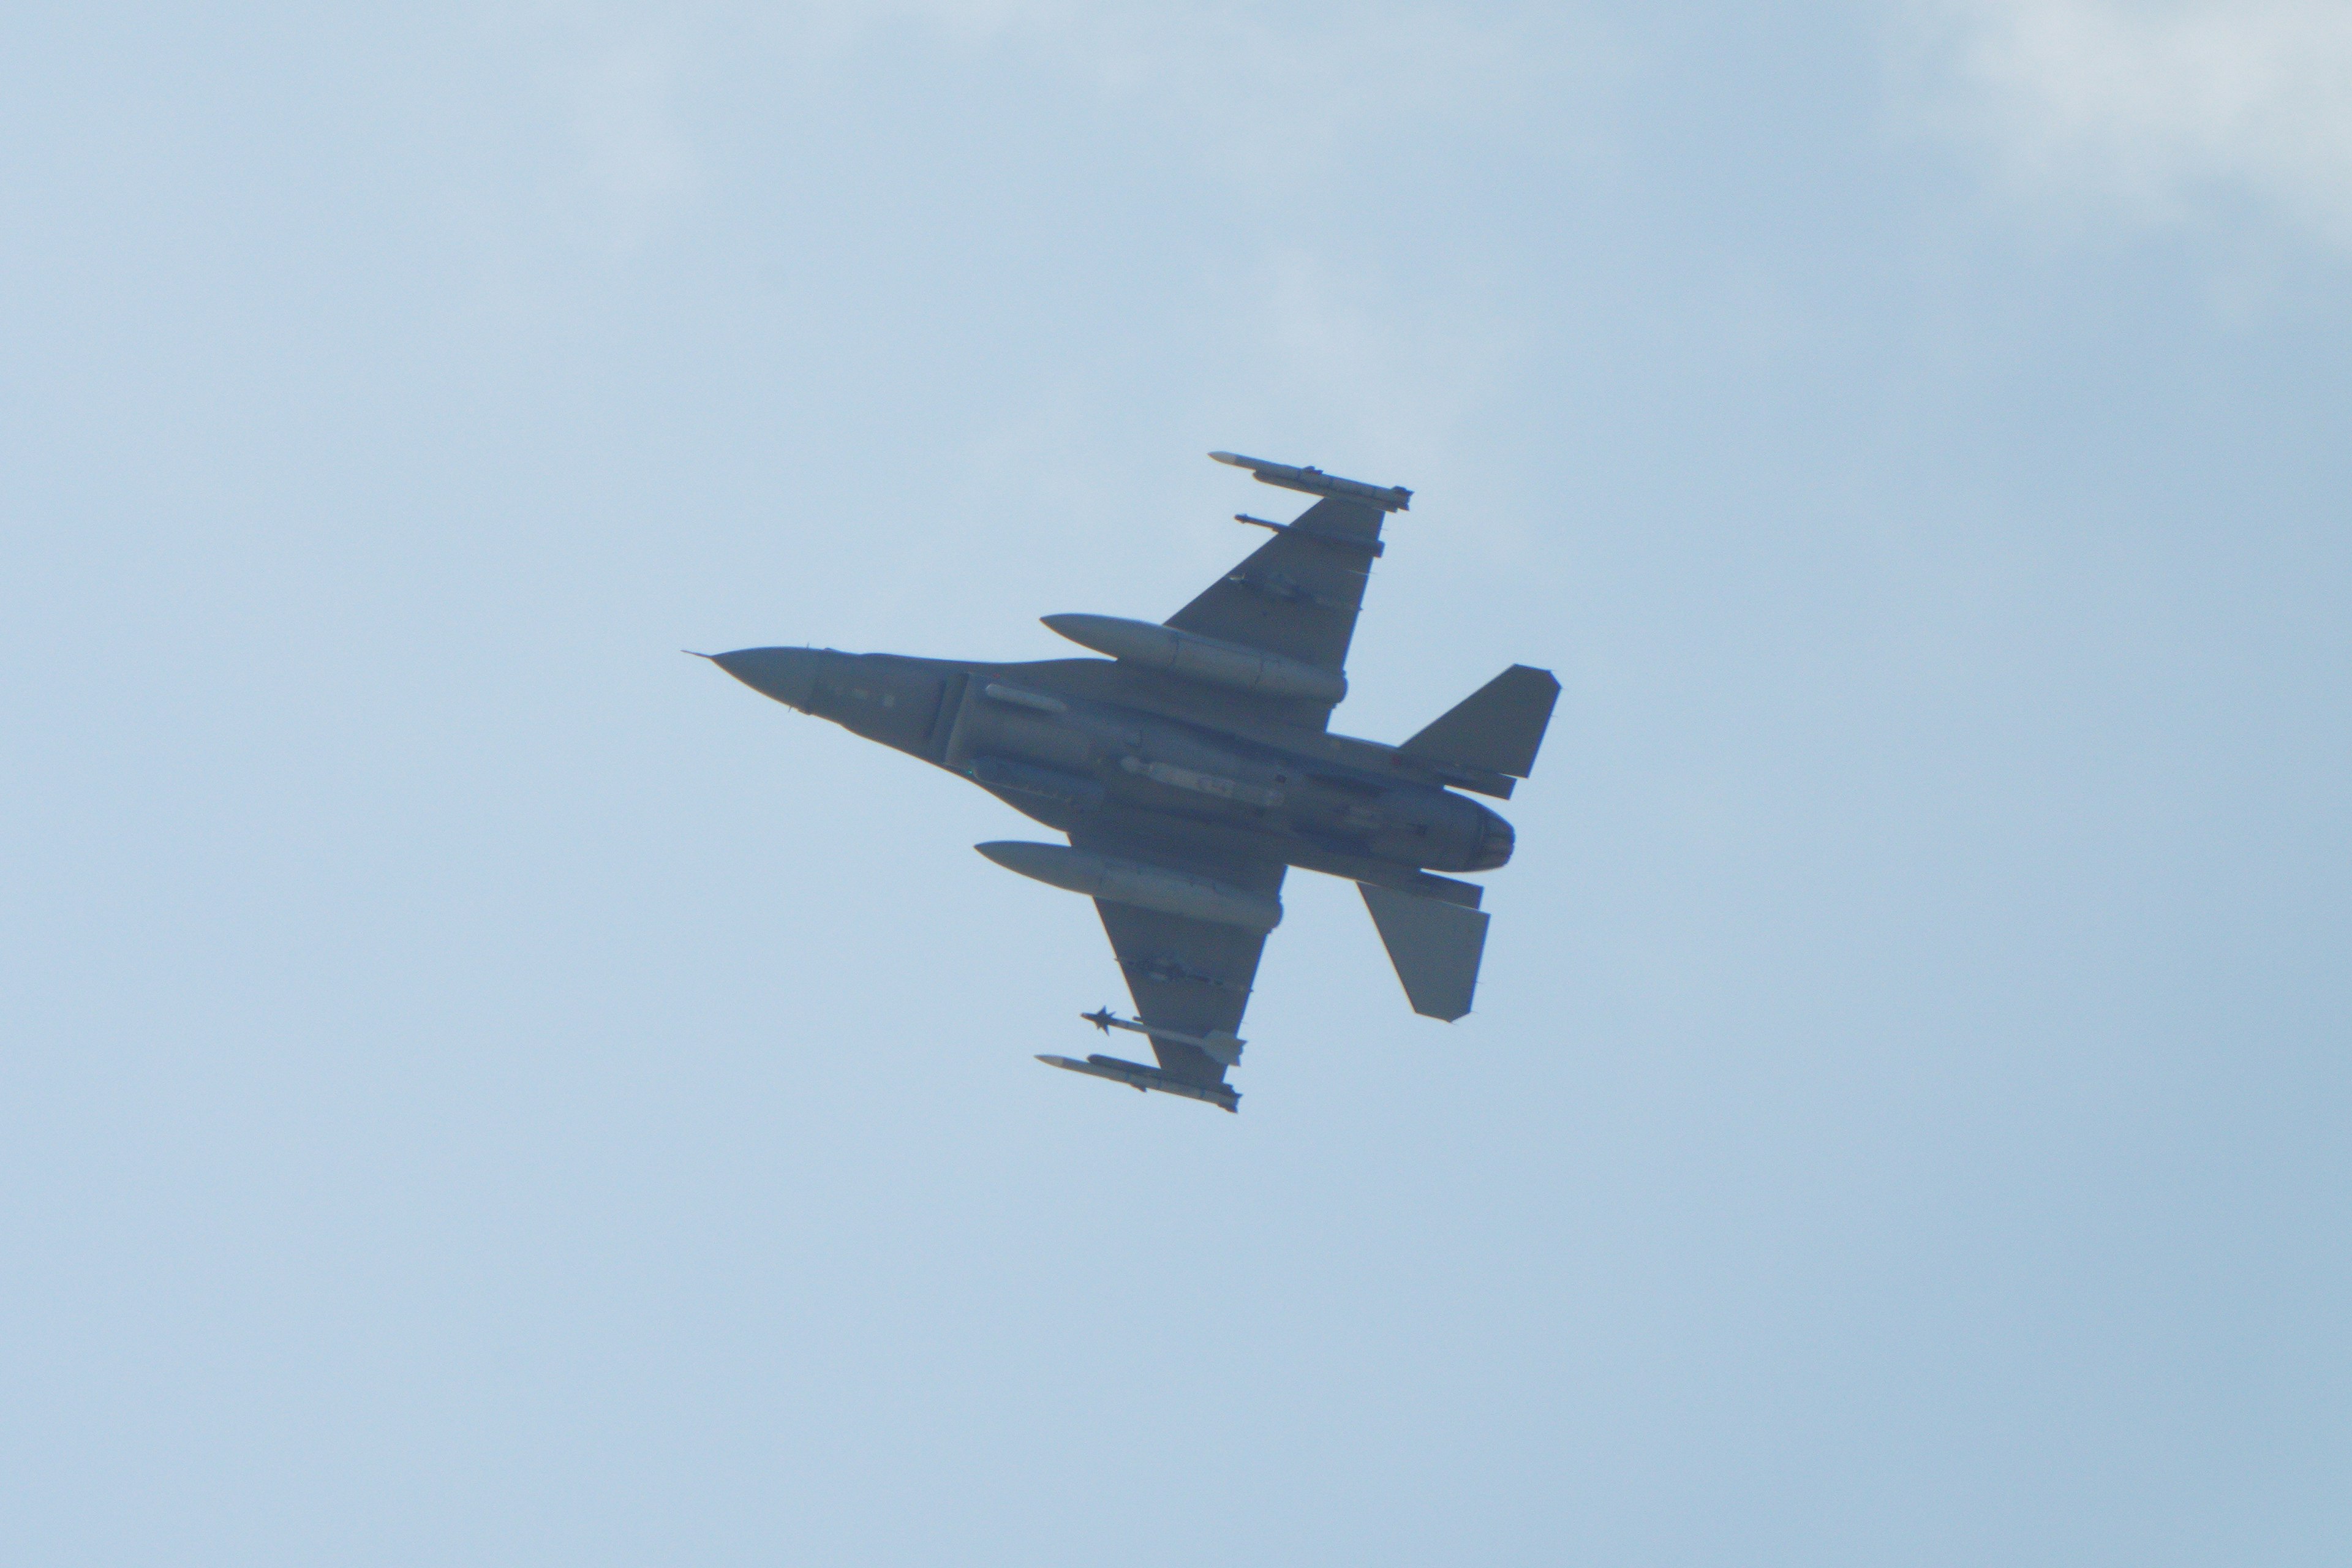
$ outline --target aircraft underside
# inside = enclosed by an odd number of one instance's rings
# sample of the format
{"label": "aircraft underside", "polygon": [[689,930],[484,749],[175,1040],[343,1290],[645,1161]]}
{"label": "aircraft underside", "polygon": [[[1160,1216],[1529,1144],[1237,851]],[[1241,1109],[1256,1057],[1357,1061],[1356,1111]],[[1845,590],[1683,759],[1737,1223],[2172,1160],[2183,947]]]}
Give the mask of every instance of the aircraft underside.
{"label": "aircraft underside", "polygon": [[1531,768],[1559,688],[1549,672],[1516,665],[1400,746],[1330,733],[1329,710],[1346,695],[1345,658],[1384,515],[1408,507],[1411,492],[1217,453],[1267,483],[1323,498],[1290,524],[1242,517],[1276,536],[1164,624],[1092,615],[1047,616],[1046,626],[1108,658],[994,664],[790,647],[745,648],[715,660],[756,690],[964,777],[1069,840],[1066,845],[1005,842],[978,846],[992,861],[1034,879],[1093,898],[1138,1008],[1135,1019],[1087,1014],[1098,1029],[1134,1032],[1150,1040],[1157,1067],[1108,1057],[1040,1057],[1052,1066],[1236,1110],[1239,1096],[1224,1080],[1246,1044],[1237,1035],[1265,937],[1281,921],[1280,884],[1291,866],[1356,880],[1415,1012],[1450,1021],[1469,1012],[1487,926],[1480,886],[1443,873],[1491,871],[1509,860],[1517,840],[1507,821],[1459,791],[1507,798]]}

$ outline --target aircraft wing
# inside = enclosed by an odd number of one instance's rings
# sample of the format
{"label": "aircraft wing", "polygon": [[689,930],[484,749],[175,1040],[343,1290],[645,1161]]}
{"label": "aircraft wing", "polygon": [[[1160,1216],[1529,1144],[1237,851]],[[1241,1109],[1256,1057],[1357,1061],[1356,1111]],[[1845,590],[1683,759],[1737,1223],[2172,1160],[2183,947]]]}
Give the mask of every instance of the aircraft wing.
{"label": "aircraft wing", "polygon": [[1366,502],[1335,498],[1321,500],[1165,622],[1171,627],[1269,651],[1342,674],[1371,563],[1379,551],[1382,510]]}
{"label": "aircraft wing", "polygon": [[[1266,936],[1262,932],[1097,900],[1096,905],[1143,1025],[1189,1036],[1237,1035]],[[1115,836],[1080,831],[1070,834],[1074,846],[1192,871],[1271,896],[1278,891],[1286,868],[1276,862],[1241,862],[1182,853],[1158,840],[1148,844]],[[1161,1068],[1171,1076],[1204,1087],[1223,1084],[1226,1066],[1196,1046],[1154,1036],[1150,1042]]]}

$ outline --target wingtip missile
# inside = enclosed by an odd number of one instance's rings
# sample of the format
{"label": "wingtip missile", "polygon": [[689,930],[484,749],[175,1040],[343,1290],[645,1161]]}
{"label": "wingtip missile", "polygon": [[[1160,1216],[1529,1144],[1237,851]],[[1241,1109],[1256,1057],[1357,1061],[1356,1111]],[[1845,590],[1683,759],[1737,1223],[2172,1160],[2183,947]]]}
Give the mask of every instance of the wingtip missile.
{"label": "wingtip missile", "polygon": [[[1123,1078],[1101,1071],[1086,1061],[1059,1055],[1039,1053],[1034,1058],[1044,1064],[1062,1069],[1104,1078],[1113,1081],[1126,1081]],[[1144,1085],[1129,1083],[1128,1087],[1133,1087],[1139,1093],[1147,1092]]]}
{"label": "wingtip missile", "polygon": [[1224,1084],[1205,1085],[1189,1082],[1144,1065],[1097,1054],[1082,1060],[1055,1055],[1040,1054],[1034,1058],[1048,1066],[1115,1082],[1143,1091],[1151,1090],[1215,1105],[1232,1113],[1237,1113],[1239,1093]]}
{"label": "wingtip missile", "polygon": [[1410,509],[1412,489],[1399,486],[1384,487],[1330,475],[1317,468],[1287,465],[1225,451],[1212,451],[1207,455],[1213,460],[1249,470],[1259,482],[1328,498],[1359,501],[1389,512]]}

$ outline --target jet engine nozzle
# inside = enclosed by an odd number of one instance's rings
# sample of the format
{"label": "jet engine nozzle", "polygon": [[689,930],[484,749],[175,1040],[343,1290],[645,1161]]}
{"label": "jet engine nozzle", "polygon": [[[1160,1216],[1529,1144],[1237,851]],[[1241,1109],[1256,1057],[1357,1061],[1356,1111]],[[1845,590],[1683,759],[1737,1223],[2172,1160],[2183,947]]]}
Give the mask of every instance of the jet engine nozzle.
{"label": "jet engine nozzle", "polygon": [[1515,848],[1515,831],[1509,823],[1496,813],[1484,807],[1476,807],[1482,819],[1480,839],[1465,869],[1486,870],[1501,867],[1510,859]]}

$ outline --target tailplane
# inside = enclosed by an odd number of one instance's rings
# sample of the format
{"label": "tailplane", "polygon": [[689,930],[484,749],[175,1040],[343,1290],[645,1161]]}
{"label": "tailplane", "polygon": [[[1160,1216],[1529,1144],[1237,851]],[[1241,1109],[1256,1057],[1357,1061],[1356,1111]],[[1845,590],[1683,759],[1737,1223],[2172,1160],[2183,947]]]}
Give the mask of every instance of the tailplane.
{"label": "tailplane", "polygon": [[1359,888],[1415,1013],[1451,1022],[1470,1013],[1489,919],[1486,912],[1451,902],[1412,895],[1361,882]]}

